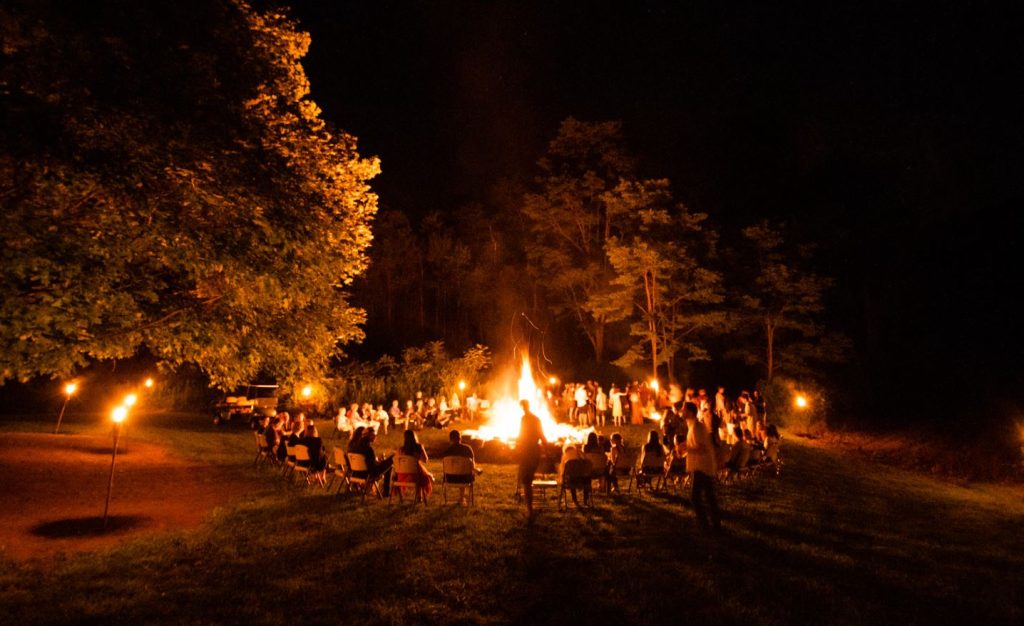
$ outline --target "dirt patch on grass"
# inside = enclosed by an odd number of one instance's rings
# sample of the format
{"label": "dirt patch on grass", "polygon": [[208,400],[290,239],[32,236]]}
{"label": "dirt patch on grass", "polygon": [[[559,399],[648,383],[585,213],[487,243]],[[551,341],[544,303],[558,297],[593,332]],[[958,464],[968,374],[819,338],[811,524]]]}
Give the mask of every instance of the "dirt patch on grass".
{"label": "dirt patch on grass", "polygon": [[117,457],[109,519],[104,529],[102,519],[111,462],[112,441],[110,437],[8,433],[0,439],[0,473],[3,477],[3,486],[0,490],[0,556],[19,560],[38,557],[47,558],[59,553],[97,550],[155,533],[198,526],[212,510],[251,489],[255,482],[242,473],[200,463],[179,456],[162,446],[122,439]]}

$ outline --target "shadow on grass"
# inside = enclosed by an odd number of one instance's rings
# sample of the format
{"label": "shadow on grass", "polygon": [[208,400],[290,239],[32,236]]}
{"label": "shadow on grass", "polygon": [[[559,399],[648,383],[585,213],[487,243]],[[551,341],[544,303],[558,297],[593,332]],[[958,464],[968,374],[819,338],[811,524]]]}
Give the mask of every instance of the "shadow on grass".
{"label": "shadow on grass", "polygon": [[61,519],[37,525],[30,530],[32,534],[41,537],[53,539],[59,539],[81,537],[94,537],[112,534],[143,527],[151,522],[152,518],[144,516],[121,515],[123,516],[108,516],[105,526],[102,516]]}

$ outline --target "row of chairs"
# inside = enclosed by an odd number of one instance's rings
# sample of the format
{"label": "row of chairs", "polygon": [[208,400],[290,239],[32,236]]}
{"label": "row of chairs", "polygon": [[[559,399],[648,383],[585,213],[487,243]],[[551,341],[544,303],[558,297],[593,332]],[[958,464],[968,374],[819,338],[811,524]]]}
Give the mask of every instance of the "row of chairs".
{"label": "row of chairs", "polygon": [[[644,490],[655,493],[676,488],[681,496],[691,479],[685,468],[685,460],[678,460],[665,467],[664,457],[645,456],[641,465],[637,466],[635,451],[624,451],[618,455],[615,465],[609,467],[609,460],[606,454],[601,452],[586,453],[580,458],[567,461],[558,481],[553,463],[541,468],[532,483],[539,500],[543,501],[548,489],[558,489],[558,506],[560,510],[567,505],[566,492],[579,490],[583,493],[585,505],[593,506],[593,493],[595,484],[604,493],[610,493],[610,476],[627,481],[626,492],[631,494],[635,483],[638,496],[642,496]],[[745,466],[738,471],[722,470],[718,478],[725,482],[755,477],[764,472],[780,473],[782,464],[781,458]],[[517,476],[516,493],[517,499],[521,497],[521,485]]]}
{"label": "row of chairs", "polygon": [[274,448],[267,443],[265,437],[258,432],[255,432],[256,452],[253,466],[258,467],[268,463],[280,467],[282,475],[286,477],[291,483],[301,476],[306,485],[317,484],[326,486],[327,469],[316,470],[312,466],[312,462],[308,447],[302,444],[288,445],[284,443],[279,445],[286,445],[286,452],[283,462],[279,459]]}
{"label": "row of chairs", "polygon": [[[337,483],[336,496],[345,491],[358,494],[364,502],[370,493],[384,499],[382,486],[384,475],[371,476],[364,455],[345,452],[342,448],[334,447],[326,467],[320,471],[311,469],[310,456],[307,447],[302,445],[288,445],[284,463],[280,462],[275,452],[259,433],[255,433],[256,449],[255,468],[268,463],[281,466],[282,474],[293,483],[299,475],[303,477],[306,485],[317,484],[329,491]],[[460,502],[464,500],[471,505],[475,504],[475,465],[472,459],[452,456],[442,459],[442,491],[444,502],[448,501],[448,488],[458,489]],[[418,475],[420,462],[414,457],[396,454],[391,470],[392,478],[387,496],[389,504],[396,492],[400,501],[404,501],[405,491],[412,490],[414,494],[414,502],[428,503],[422,484],[414,480],[399,480],[400,475]]]}

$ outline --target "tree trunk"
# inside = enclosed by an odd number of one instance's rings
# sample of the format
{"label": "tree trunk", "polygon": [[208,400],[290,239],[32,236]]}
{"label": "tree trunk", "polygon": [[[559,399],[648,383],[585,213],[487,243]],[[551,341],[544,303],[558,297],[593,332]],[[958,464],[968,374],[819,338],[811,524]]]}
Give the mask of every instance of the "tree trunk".
{"label": "tree trunk", "polygon": [[774,371],[774,341],[775,323],[769,319],[766,319],[765,324],[767,347],[766,361],[767,367],[767,379],[770,383],[772,379]]}
{"label": "tree trunk", "polygon": [[603,321],[599,320],[595,320],[592,341],[594,348],[597,363],[604,363],[604,337],[605,325]]}

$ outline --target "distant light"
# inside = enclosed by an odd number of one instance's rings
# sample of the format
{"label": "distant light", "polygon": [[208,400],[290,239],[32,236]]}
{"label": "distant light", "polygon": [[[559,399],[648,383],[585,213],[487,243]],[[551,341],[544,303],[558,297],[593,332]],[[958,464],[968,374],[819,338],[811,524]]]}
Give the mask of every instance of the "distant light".
{"label": "distant light", "polygon": [[557,384],[558,380],[557,377],[553,376],[552,375],[549,379],[549,383],[550,385],[554,385]]}
{"label": "distant light", "polygon": [[67,383],[64,388],[64,392],[69,396],[75,393],[77,389],[77,383]]}
{"label": "distant light", "polygon": [[312,386],[308,385],[307,385],[303,387],[301,391],[301,395],[305,398],[308,398],[312,396],[313,390]]}
{"label": "distant light", "polygon": [[458,384],[459,390],[462,391],[465,389],[466,385],[465,381],[460,380]]}
{"label": "distant light", "polygon": [[659,389],[659,383],[657,379],[654,379],[650,381],[649,385],[656,393]]}
{"label": "distant light", "polygon": [[154,386],[154,382],[152,378],[147,378],[144,383],[144,386],[148,388],[152,388]]}
{"label": "distant light", "polygon": [[128,411],[127,407],[123,406],[120,406],[113,409],[112,415],[112,419],[114,423],[119,424],[124,421],[127,415]]}
{"label": "distant light", "polygon": [[809,404],[808,399],[804,395],[800,394],[795,397],[795,407],[802,409],[806,408]]}
{"label": "distant light", "polygon": [[131,407],[135,405],[138,399],[137,394],[131,393],[126,396],[123,401],[123,407]]}

